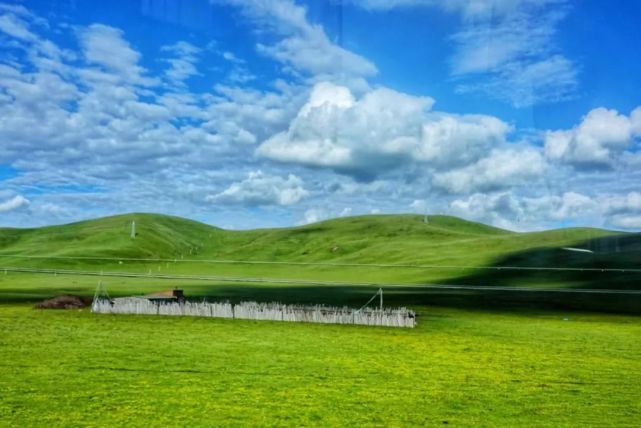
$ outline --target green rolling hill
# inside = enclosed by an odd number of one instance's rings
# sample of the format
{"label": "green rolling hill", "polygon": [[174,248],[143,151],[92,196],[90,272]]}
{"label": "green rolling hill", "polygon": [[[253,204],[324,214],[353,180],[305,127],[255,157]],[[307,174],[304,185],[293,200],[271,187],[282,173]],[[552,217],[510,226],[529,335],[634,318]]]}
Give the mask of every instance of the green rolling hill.
{"label": "green rolling hill", "polygon": [[[0,266],[18,266],[191,274],[211,274],[275,278],[293,278],[340,281],[460,284],[597,288],[641,288],[638,274],[612,272],[487,269],[476,268],[523,266],[534,268],[560,267],[582,269],[604,268],[627,269],[641,267],[641,235],[599,229],[575,228],[528,233],[516,233],[448,216],[430,216],[427,224],[420,215],[377,215],[340,218],[298,227],[241,231],[231,231],[176,217],[134,213],[80,222],[66,225],[27,229],[0,229]],[[206,263],[207,260],[319,263],[310,265]],[[430,265],[424,268],[392,266],[328,266],[327,264]],[[137,239],[130,239],[131,221],[136,221]],[[567,246],[591,251],[570,251]],[[139,258],[164,260],[134,261]],[[15,257],[11,255],[29,256],[37,258]]]}

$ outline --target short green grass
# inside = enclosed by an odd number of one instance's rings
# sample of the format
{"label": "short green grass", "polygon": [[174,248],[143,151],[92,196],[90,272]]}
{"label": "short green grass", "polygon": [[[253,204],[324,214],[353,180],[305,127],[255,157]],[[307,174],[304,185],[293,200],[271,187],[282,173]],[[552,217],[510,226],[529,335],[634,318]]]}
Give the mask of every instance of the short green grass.
{"label": "short green grass", "polygon": [[[101,279],[112,295],[143,294],[180,285],[191,298],[319,303],[360,306],[375,292],[376,287],[347,285],[315,286],[300,284],[255,283],[27,274],[0,271],[0,425],[13,426],[631,426],[637,426],[641,416],[641,324],[638,317],[580,312],[585,309],[639,314],[641,297],[528,293],[429,290],[411,285],[424,282],[555,287],[639,288],[636,276],[592,273],[552,274],[542,271],[527,275],[506,272],[486,274],[473,269],[445,269],[214,264],[193,263],[26,259],[1,257],[1,265],[75,269],[312,279],[351,282],[393,282],[407,285],[384,288],[386,305],[408,305],[420,315],[417,329],[400,329],[196,318],[96,315],[86,310],[48,311],[31,309],[34,301],[60,294],[91,295]],[[592,229],[569,229],[520,235],[451,217],[431,216],[427,225],[420,216],[374,216],[339,219],[305,227],[234,232],[168,216],[133,214],[41,229],[0,229],[0,254],[65,256],[142,257],[331,262],[453,264],[470,266],[547,265],[638,267],[639,236]],[[594,248],[595,255],[567,253],[563,245]],[[134,241],[129,238],[129,225],[135,219],[139,235]]]}
{"label": "short green grass", "polygon": [[575,313],[535,312],[515,313],[418,307],[421,317],[417,329],[399,329],[195,318],[96,315],[84,310],[36,310],[25,304],[2,304],[0,314],[0,425],[11,426],[445,426],[638,426],[641,416],[641,325],[635,317]]}
{"label": "short green grass", "polygon": [[[641,239],[640,235],[585,228],[563,229],[532,233],[515,233],[447,216],[430,216],[428,224],[419,215],[382,215],[342,218],[300,227],[243,231],[228,231],[181,218],[151,214],[128,214],[65,225],[34,229],[0,229],[0,266],[18,266],[173,274],[197,274],[355,282],[399,283],[407,284],[432,283],[589,288],[640,288],[641,273],[618,273],[482,270],[455,268],[414,268],[398,267],[217,264],[184,262],[184,260],[248,260],[253,261],[388,264],[412,264],[479,267],[506,266],[596,268],[638,268],[641,257]],[[165,262],[133,262],[126,260],[32,259],[5,257],[11,254],[67,257],[164,258]],[[561,249],[570,246],[593,249],[593,254],[571,252]],[[131,221],[136,221],[137,237],[133,241],[130,237]]]}

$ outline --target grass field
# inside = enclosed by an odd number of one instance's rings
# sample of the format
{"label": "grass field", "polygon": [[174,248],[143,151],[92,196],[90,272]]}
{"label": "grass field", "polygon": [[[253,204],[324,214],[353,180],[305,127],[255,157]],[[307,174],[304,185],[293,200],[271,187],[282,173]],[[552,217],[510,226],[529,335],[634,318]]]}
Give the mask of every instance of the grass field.
{"label": "grass field", "polygon": [[513,313],[420,307],[420,325],[414,330],[193,318],[94,315],[86,311],[41,311],[22,304],[0,305],[0,424],[19,426],[237,426],[241,425],[392,426],[637,426],[641,416],[641,327],[637,317],[541,312]]}
{"label": "grass field", "polygon": [[[429,216],[429,223],[423,223],[423,215],[384,215],[342,218],[300,227],[243,231],[228,231],[180,218],[148,214],[128,214],[67,225],[35,229],[0,229],[0,266],[52,267],[163,273],[193,273],[281,278],[416,283],[434,282],[509,285],[565,286],[589,288],[637,288],[641,274],[607,275],[544,272],[532,275],[523,272],[483,271],[462,268],[510,266],[595,268],[637,268],[641,253],[641,239],[639,235],[595,229],[564,229],[532,233],[515,233],[448,216]],[[428,269],[386,267],[219,264],[202,263],[211,259],[283,262],[390,264],[413,264],[437,266],[459,266],[455,268]],[[26,256],[72,257],[68,259],[10,258],[11,253]],[[570,246],[594,250],[591,254],[562,250]],[[138,234],[135,240],[130,238],[130,224],[135,220]],[[159,262],[131,261],[126,258],[162,258]],[[73,257],[103,257],[112,259],[73,259]]]}
{"label": "grass field", "polygon": [[[429,216],[429,222],[416,215],[379,215],[336,219],[301,227],[244,231],[229,231],[185,219],[152,214],[128,214],[71,224],[34,229],[0,229],[0,267],[48,268],[172,275],[214,275],[219,276],[387,284],[450,284],[550,288],[641,289],[641,271],[631,272],[625,269],[638,269],[641,258],[641,239],[639,235],[597,229],[573,228],[531,233],[516,233],[448,216]],[[641,313],[641,297],[535,295],[525,298],[509,293],[473,296],[464,303],[466,293],[437,294],[405,290],[406,299],[401,304],[462,304],[473,307],[481,300],[484,304],[508,306],[515,305],[631,313]],[[0,298],[29,299],[29,292],[24,292],[23,280],[13,276],[0,281]],[[32,283],[44,284],[37,295],[43,295],[48,290],[73,288],[73,282],[88,283],[78,278],[52,278],[28,280]],[[128,292],[131,288],[109,280],[115,294]],[[249,264],[225,261],[231,260],[273,262],[285,264]],[[506,266],[522,266],[535,269],[529,271],[497,269]],[[131,221],[136,221],[137,239],[130,239]],[[594,251],[590,253],[566,251],[564,247],[576,247]],[[571,271],[536,270],[550,267],[560,267],[576,269]],[[197,295],[205,295],[206,287],[199,286]],[[407,265],[427,265],[431,267],[407,267]],[[321,263],[314,265],[291,264],[287,263]],[[601,272],[601,268],[622,270]],[[95,288],[96,281],[92,278],[90,288]],[[152,284],[144,279],[136,283]],[[151,261],[140,258],[163,259]]]}
{"label": "grass field", "polygon": [[[641,295],[587,295],[554,292],[559,288],[640,289],[639,275],[631,272],[482,270],[474,267],[524,266],[541,267],[561,265],[576,268],[638,268],[641,245],[639,235],[591,229],[568,229],[523,235],[449,217],[431,216],[427,225],[420,216],[376,216],[339,219],[305,227],[234,232],[168,216],[133,214],[41,229],[0,229],[0,266],[174,274],[192,274],[268,278],[262,283],[175,279],[109,277],[0,272],[0,426],[582,426],[637,426],[641,418]],[[86,310],[32,310],[34,302],[59,294],[92,295],[98,282],[103,280],[112,296],[149,293],[179,285],[193,299],[278,301],[288,303],[317,303],[360,307],[378,288],[348,283],[396,283],[384,289],[386,306],[407,305],[419,313],[417,329],[404,329],[193,318],[95,315]],[[204,263],[211,259],[290,262],[369,264],[364,266]],[[425,283],[494,285],[491,291],[429,289],[416,285]],[[284,278],[344,282],[337,286],[274,282]],[[468,266],[464,268],[426,268],[370,265],[383,263]],[[544,292],[512,292],[502,286],[549,288]],[[128,231],[132,220],[136,220],[138,236],[132,241]],[[590,254],[564,251],[567,246],[593,250]],[[141,257],[166,259],[162,261],[133,261]]]}

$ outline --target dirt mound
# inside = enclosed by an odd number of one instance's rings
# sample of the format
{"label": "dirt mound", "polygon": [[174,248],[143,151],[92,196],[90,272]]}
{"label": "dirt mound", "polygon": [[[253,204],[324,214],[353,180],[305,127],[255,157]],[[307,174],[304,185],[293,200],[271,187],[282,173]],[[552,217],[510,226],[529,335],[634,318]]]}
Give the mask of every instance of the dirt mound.
{"label": "dirt mound", "polygon": [[87,307],[91,304],[92,298],[69,295],[63,295],[61,296],[57,296],[43,301],[36,305],[35,308],[40,309],[75,309]]}

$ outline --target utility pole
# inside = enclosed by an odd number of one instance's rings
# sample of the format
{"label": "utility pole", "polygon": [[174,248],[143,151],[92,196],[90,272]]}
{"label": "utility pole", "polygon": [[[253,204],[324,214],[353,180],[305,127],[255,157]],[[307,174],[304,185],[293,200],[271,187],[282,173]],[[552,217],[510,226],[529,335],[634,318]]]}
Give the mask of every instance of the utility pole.
{"label": "utility pole", "polygon": [[102,280],[100,280],[97,286],[94,296],[94,304],[97,300],[101,299],[104,299],[111,300],[111,299],[104,284]]}

